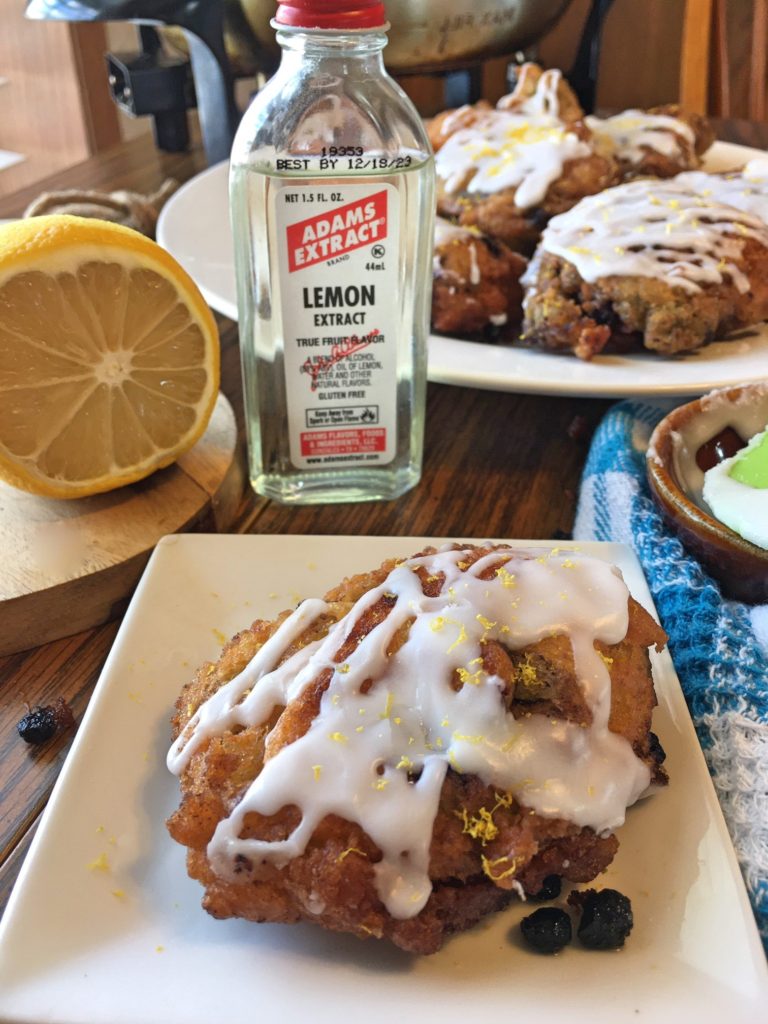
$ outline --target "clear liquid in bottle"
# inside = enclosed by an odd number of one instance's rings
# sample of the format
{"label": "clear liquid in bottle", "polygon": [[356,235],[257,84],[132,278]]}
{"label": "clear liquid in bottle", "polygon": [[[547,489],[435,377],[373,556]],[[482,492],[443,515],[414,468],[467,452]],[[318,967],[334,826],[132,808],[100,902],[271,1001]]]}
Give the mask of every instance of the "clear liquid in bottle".
{"label": "clear liquid in bottle", "polygon": [[284,52],[282,66],[246,115],[235,142],[231,175],[232,219],[235,239],[239,313],[251,479],[257,492],[284,502],[321,503],[395,498],[417,483],[421,472],[433,229],[433,160],[418,114],[381,66],[382,29],[349,33],[277,27]]}

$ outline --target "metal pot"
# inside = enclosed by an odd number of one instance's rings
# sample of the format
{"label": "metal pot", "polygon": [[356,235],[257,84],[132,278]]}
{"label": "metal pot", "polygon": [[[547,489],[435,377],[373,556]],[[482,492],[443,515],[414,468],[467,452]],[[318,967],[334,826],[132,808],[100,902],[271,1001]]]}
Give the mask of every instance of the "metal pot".
{"label": "metal pot", "polygon": [[[486,58],[523,49],[539,39],[557,20],[573,0],[385,0],[386,11],[391,25],[385,59],[388,68],[396,73],[425,73],[466,67]],[[260,51],[258,60],[263,61],[266,54],[276,54],[274,31],[269,25],[276,9],[275,0],[227,0],[228,8],[239,4]]]}

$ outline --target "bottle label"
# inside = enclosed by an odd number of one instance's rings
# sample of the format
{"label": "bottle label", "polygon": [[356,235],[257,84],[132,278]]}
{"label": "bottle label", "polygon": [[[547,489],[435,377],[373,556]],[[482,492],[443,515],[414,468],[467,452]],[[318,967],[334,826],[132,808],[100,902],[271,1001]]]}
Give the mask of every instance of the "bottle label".
{"label": "bottle label", "polygon": [[272,192],[272,216],[276,229],[280,272],[273,298],[281,310],[291,462],[298,468],[329,468],[340,465],[383,465],[392,461],[396,450],[398,279],[399,225],[399,194],[391,183],[327,184],[316,180],[308,184],[286,183]]}

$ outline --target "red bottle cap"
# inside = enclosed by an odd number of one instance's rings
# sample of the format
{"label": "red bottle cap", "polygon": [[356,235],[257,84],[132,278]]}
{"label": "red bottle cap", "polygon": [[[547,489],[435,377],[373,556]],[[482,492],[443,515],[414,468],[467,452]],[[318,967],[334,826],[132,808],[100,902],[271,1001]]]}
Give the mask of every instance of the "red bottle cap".
{"label": "red bottle cap", "polygon": [[288,0],[279,4],[275,19],[278,24],[292,27],[324,29],[371,29],[381,27],[387,23],[384,5],[380,0]]}

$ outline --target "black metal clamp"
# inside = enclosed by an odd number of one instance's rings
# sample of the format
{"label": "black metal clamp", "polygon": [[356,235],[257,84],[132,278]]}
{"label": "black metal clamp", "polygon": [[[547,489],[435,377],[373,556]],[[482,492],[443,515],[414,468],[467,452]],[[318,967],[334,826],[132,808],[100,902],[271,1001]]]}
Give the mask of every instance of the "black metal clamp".
{"label": "black metal clamp", "polygon": [[[29,0],[25,13],[28,18],[44,20],[83,21],[130,21],[142,26],[173,25],[182,29],[188,44],[203,142],[209,164],[229,157],[239,116],[234,97],[234,84],[224,43],[222,0]],[[112,93],[119,105],[132,114],[152,113],[155,118],[156,139],[160,148],[175,149],[184,148],[188,140],[184,111],[192,99],[185,62],[163,55],[156,33],[152,30],[142,34],[142,52],[138,54],[108,54],[108,69]]]}

